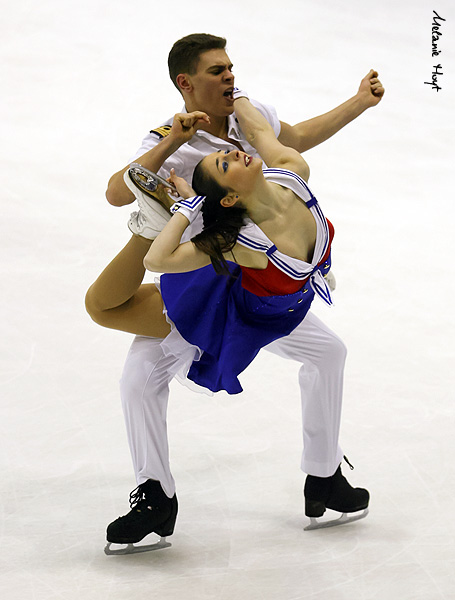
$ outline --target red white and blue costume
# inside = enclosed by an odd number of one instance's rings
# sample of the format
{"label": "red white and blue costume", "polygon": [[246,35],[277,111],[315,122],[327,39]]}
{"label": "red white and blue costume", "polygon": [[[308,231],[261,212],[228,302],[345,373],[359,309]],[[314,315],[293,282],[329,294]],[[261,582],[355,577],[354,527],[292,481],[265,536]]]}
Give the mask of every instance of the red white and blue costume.
{"label": "red white and blue costume", "polygon": [[[330,264],[330,255],[325,256],[323,251],[330,235],[330,224],[321,219],[318,234],[322,249],[317,248],[311,264],[287,258],[285,267],[281,254],[256,226],[249,225],[241,232],[239,243],[254,243],[270,256],[266,270],[253,270],[242,268],[243,296],[250,290],[252,296],[265,289],[262,299],[263,307],[270,306],[275,302],[274,294],[280,291],[280,308],[290,316],[289,326],[290,334],[275,338],[263,349],[301,364],[299,376],[303,429],[303,449],[301,467],[303,472],[322,477],[329,477],[335,472],[343,457],[343,453],[338,443],[346,349],[341,339],[310,311],[301,319],[307,309],[305,297],[312,298],[316,292],[327,302],[330,297],[323,278]],[[141,336],[136,336],[131,346],[121,378],[120,387],[127,432],[137,484],[143,483],[148,479],[158,480],[169,497],[175,494],[175,484],[170,470],[166,418],[170,382],[184,367],[188,369],[203,351],[204,343],[200,340],[191,344],[186,340],[182,343],[185,327],[180,323],[181,335],[176,326],[165,340]],[[190,182],[195,165],[206,155],[217,150],[234,150],[236,146],[201,130],[166,161],[158,174],[167,177],[171,168]],[[246,141],[233,113],[228,119],[228,136],[240,144],[249,155],[258,156],[256,152]],[[280,130],[280,123],[273,108],[252,101],[272,126],[278,137]],[[151,131],[130,163],[160,142],[161,134]],[[166,294],[166,280],[163,275],[161,283],[167,308],[175,320],[179,318]],[[201,222],[197,220],[187,230],[186,240],[200,232]],[[319,222],[319,206],[315,204],[309,207]],[[272,168],[267,176],[272,181],[281,174]],[[237,373],[233,372],[228,377],[235,388]],[[304,201],[311,203],[311,192],[307,191]],[[284,397],[280,402],[294,402],[296,399]],[[188,279],[193,299],[197,294]],[[188,306],[189,296],[185,296],[184,305]],[[163,125],[170,128],[172,118]],[[211,297],[212,310],[216,301]],[[197,318],[202,318],[203,306]],[[258,397],[258,412],[262,409]],[[225,279],[217,278],[217,285]],[[272,323],[269,314],[266,322]]]}
{"label": "red white and blue costume", "polygon": [[325,218],[316,199],[303,179],[294,173],[283,169],[264,169],[264,175],[267,180],[290,189],[304,202],[311,212],[317,225],[316,243],[311,263],[287,256],[281,252],[256,224],[251,221],[241,229],[238,239],[239,243],[255,251],[264,252],[268,258],[268,267],[263,270],[243,267],[230,263],[231,277],[217,275],[211,265],[193,272],[161,275],[160,288],[168,317],[185,340],[200,350],[188,373],[188,379],[214,392],[225,390],[232,395],[243,391],[237,377],[253,360],[261,348],[292,332],[306,316],[316,292],[326,303],[331,304],[330,291],[324,279],[330,268],[330,255],[333,227]]}

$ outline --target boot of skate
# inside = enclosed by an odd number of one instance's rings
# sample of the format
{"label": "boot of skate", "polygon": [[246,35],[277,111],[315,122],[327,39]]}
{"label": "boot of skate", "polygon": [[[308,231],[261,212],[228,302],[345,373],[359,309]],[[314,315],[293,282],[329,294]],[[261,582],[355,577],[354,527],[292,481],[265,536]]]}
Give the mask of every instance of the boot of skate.
{"label": "boot of skate", "polygon": [[305,515],[309,517],[321,517],[327,508],[342,513],[351,513],[366,509],[369,503],[369,493],[366,489],[360,488],[353,488],[342,474],[340,465],[333,476],[324,478],[308,475],[305,482],[304,492],[305,502]]}
{"label": "boot of skate", "polygon": [[178,508],[178,504],[176,495],[169,499],[163,491],[159,482],[151,479],[138,486],[130,495],[130,503],[131,511],[126,515],[120,517],[111,523],[107,529],[107,539],[108,543],[125,544],[135,544],[151,533],[155,533],[164,538],[173,534]]}

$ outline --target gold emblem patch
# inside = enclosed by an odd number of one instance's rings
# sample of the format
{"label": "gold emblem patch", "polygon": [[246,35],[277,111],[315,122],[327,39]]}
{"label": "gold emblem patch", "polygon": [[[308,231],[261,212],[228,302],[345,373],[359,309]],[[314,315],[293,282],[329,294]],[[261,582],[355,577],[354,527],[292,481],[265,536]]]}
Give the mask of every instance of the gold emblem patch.
{"label": "gold emblem patch", "polygon": [[169,125],[164,125],[155,129],[149,132],[156,135],[161,139],[165,137],[169,134],[171,130],[171,126]]}

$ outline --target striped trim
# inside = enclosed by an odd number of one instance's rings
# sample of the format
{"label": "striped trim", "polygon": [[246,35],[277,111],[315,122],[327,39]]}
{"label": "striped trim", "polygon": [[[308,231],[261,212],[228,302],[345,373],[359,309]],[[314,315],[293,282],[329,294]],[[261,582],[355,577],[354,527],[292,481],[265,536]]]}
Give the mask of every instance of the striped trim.
{"label": "striped trim", "polygon": [[302,177],[293,172],[284,169],[272,168],[268,168],[263,170],[264,173],[283,175],[291,177],[296,180],[299,185],[304,188],[304,189],[310,196],[310,201],[312,206],[317,203],[317,200]]}
{"label": "striped trim", "polygon": [[286,262],[278,257],[275,253],[269,256],[269,260],[277,266],[280,270],[284,272],[292,278],[298,280],[305,279],[309,277],[313,271],[313,269],[310,265],[310,268],[304,271],[300,271],[295,269]]}
{"label": "striped trim", "polygon": [[318,204],[312,206],[316,212],[318,217],[323,228],[323,234],[325,238],[324,242],[323,247],[319,255],[321,260],[325,254],[330,244],[330,233],[327,221],[323,213]]}
{"label": "striped trim", "polygon": [[206,196],[197,196],[182,200],[181,200],[173,204],[170,209],[171,213],[175,214],[179,210],[180,206],[186,208],[192,211],[196,210],[201,203],[205,200]]}
{"label": "striped trim", "polygon": [[323,300],[329,305],[332,305],[333,303],[328,285],[322,278],[323,286],[319,285],[316,276],[312,276],[310,279],[310,284],[314,292]]}
{"label": "striped trim", "polygon": [[237,240],[238,241],[243,245],[251,248],[251,249],[263,252],[267,252],[267,251],[269,247],[267,244],[259,242],[240,233],[239,234]]}
{"label": "striped trim", "polygon": [[151,134],[155,134],[156,135],[161,139],[165,137],[170,134],[171,129],[171,125],[164,125],[150,131]]}

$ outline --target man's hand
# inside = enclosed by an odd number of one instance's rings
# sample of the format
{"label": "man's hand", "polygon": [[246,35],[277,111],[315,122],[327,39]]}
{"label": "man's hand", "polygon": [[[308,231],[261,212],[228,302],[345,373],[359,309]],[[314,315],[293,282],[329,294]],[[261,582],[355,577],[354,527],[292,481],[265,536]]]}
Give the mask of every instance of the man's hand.
{"label": "man's hand", "polygon": [[381,100],[385,91],[383,86],[378,77],[378,72],[372,69],[361,81],[357,95],[362,98],[362,100],[365,104],[365,108],[376,106]]}
{"label": "man's hand", "polygon": [[182,144],[190,140],[197,130],[201,128],[205,124],[210,124],[210,119],[208,115],[201,111],[195,111],[191,113],[179,113],[174,116],[172,127],[169,137],[174,139]]}
{"label": "man's hand", "polygon": [[[210,124],[210,119],[208,115],[201,111],[195,111],[191,113],[180,113],[175,115],[171,131],[157,146],[155,146],[139,158],[141,165],[153,172],[157,172],[165,160],[183,144],[191,139],[195,132],[205,124]],[[133,193],[128,189],[123,180],[123,175],[129,166],[114,174],[109,181],[106,196],[109,203],[115,206],[121,206],[132,203],[135,198]],[[160,201],[165,206],[169,208],[174,202],[167,194],[163,188],[159,186],[154,194]]]}

